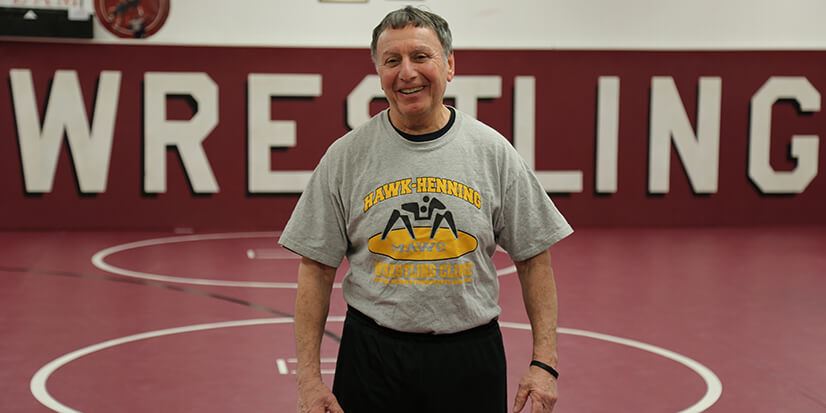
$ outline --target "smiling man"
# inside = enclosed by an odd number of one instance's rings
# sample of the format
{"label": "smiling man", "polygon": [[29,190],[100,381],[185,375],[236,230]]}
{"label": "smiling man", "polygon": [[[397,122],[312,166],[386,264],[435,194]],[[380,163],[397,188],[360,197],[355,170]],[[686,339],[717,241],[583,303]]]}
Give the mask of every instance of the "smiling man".
{"label": "smiling man", "polygon": [[[531,399],[531,413],[550,412],[557,400],[556,290],[548,248],[572,232],[533,174],[508,141],[495,130],[443,103],[446,88],[456,72],[449,24],[436,14],[409,6],[389,13],[374,30],[370,51],[390,107],[335,142],[321,160],[278,242],[301,255],[295,313],[299,412],[507,412],[505,348],[499,326],[499,285],[492,257],[500,244],[515,262],[533,335],[533,361],[525,369],[512,407],[520,412]],[[321,381],[320,350],[336,268],[346,256],[350,267],[341,285],[348,310],[344,325],[332,391]]]}
{"label": "smiling man", "polygon": [[391,108],[389,115],[394,126],[406,133],[419,134],[434,132],[446,125],[452,113],[443,103],[443,98],[448,82],[454,78],[454,56],[452,50],[445,50],[433,28],[425,26],[418,27],[411,24],[404,27],[381,31],[374,39],[371,49],[382,86]]}

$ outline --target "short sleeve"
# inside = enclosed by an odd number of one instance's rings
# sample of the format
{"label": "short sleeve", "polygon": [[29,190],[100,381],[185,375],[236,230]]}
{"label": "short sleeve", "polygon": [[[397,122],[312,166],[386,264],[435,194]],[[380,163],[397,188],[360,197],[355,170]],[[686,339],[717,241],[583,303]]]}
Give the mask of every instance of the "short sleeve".
{"label": "short sleeve", "polygon": [[573,232],[571,227],[549,197],[535,175],[517,154],[518,159],[514,161],[513,176],[504,190],[500,209],[494,224],[494,230],[497,237],[497,243],[506,250],[514,261],[522,261],[537,255]]}
{"label": "short sleeve", "polygon": [[340,188],[333,178],[337,175],[331,170],[334,166],[328,152],[322,159],[314,171],[308,184],[301,196],[278,242],[286,248],[302,256],[332,267],[338,267],[346,253],[348,244],[346,228],[345,212],[341,197]]}

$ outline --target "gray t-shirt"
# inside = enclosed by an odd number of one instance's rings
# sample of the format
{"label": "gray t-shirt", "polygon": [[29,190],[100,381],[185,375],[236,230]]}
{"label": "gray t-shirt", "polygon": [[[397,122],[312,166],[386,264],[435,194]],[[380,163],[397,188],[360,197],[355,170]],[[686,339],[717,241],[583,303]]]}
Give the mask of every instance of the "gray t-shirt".
{"label": "gray t-shirt", "polygon": [[384,326],[400,331],[442,334],[466,330],[489,322],[501,312],[498,305],[499,285],[492,257],[498,243],[516,261],[528,259],[543,251],[573,231],[555,207],[530,169],[508,141],[496,131],[468,115],[456,111],[455,123],[443,136],[428,142],[413,142],[400,136],[390,124],[386,110],[332,144],[318,165],[278,243],[298,254],[335,268],[346,255],[350,266],[343,282],[343,291],[346,302]]}

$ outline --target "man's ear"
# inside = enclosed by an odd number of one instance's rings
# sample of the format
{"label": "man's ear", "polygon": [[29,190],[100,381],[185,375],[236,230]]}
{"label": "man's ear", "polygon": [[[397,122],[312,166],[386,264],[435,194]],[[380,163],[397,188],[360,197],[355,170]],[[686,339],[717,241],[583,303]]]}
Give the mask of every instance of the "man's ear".
{"label": "man's ear", "polygon": [[454,54],[455,53],[451,52],[447,59],[448,67],[448,73],[447,80],[450,81],[454,78],[455,74],[455,59]]}

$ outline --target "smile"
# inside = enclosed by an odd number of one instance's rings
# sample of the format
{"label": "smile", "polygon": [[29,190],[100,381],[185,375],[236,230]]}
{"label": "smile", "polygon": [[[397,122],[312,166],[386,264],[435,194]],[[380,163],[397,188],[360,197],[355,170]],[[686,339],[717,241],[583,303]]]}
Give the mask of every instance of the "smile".
{"label": "smile", "polygon": [[400,89],[399,92],[403,94],[412,94],[420,91],[424,89],[424,86],[420,86],[420,87],[405,89]]}

